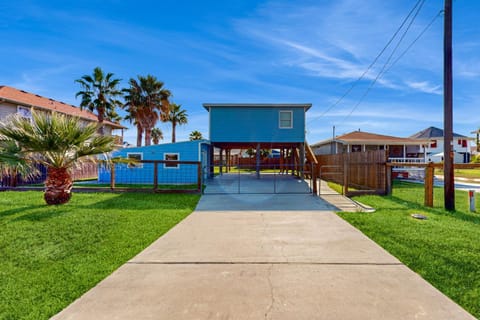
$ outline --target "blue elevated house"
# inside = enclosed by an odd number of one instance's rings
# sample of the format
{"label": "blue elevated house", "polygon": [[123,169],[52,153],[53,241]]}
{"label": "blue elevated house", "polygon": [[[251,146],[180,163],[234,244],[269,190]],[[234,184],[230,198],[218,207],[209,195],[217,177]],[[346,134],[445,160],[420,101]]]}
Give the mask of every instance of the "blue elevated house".
{"label": "blue elevated house", "polygon": [[231,149],[253,149],[257,151],[257,163],[259,163],[260,149],[275,149],[280,150],[280,158],[285,165],[292,165],[305,162],[305,150],[310,151],[306,142],[306,113],[312,104],[236,104],[204,103],[204,107],[209,113],[209,135],[211,146],[211,159],[213,159],[213,148],[219,148],[220,160],[222,164],[225,155],[225,159],[229,159]]}

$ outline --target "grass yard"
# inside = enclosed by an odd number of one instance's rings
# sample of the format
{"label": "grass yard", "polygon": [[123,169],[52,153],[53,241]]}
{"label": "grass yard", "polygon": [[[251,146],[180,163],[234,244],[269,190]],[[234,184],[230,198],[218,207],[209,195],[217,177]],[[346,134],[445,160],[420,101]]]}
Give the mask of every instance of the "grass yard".
{"label": "grass yard", "polygon": [[[454,176],[468,179],[479,179],[480,177],[480,168],[478,169],[455,169],[454,172]],[[442,169],[435,169],[435,174],[441,175],[445,174],[444,173]]]}
{"label": "grass yard", "polygon": [[[158,184],[157,189],[162,190],[197,190],[197,184]],[[116,183],[114,188],[122,188],[141,189],[145,189],[152,190],[154,186],[153,184],[135,184],[133,183],[129,184],[123,183]],[[101,188],[110,189],[111,185],[108,183],[93,183],[75,182],[74,185],[75,188]]]}
{"label": "grass yard", "polygon": [[68,204],[60,206],[46,206],[43,200],[43,192],[0,192],[0,319],[47,319],[57,313],[171,228],[193,211],[199,199],[199,195],[176,194],[106,193],[75,193]]}
{"label": "grass yard", "polygon": [[[424,185],[402,182],[395,182],[392,196],[359,196],[354,199],[378,209],[375,213],[340,213],[338,214],[387,250],[437,288],[451,298],[476,317],[480,319],[480,213],[469,213],[468,208],[467,192],[456,191],[456,212],[448,212],[443,209],[443,188],[434,188],[434,208],[427,208],[423,206]],[[410,217],[411,213],[420,213],[427,216],[429,220],[417,220]],[[476,208],[480,208],[480,194],[476,196]]]}

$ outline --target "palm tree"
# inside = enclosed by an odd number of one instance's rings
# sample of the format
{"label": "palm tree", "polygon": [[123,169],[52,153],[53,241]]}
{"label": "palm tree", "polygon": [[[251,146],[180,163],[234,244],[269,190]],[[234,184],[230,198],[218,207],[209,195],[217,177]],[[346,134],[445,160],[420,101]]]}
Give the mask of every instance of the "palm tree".
{"label": "palm tree", "polygon": [[202,133],[196,130],[195,130],[191,132],[189,136],[189,140],[191,141],[196,140],[202,140],[203,138],[203,137]]}
{"label": "palm tree", "polygon": [[134,79],[129,80],[130,88],[123,90],[126,94],[125,98],[126,102],[125,106],[131,120],[137,125],[137,146],[141,146],[141,137],[144,131],[145,135],[145,145],[148,146],[151,142],[151,132],[160,118],[164,117],[161,115],[169,111],[169,103],[168,99],[171,95],[171,92],[163,87],[164,83],[160,81],[155,77],[151,75],[144,76],[138,76],[138,81]]}
{"label": "palm tree", "polygon": [[32,112],[33,121],[17,116],[11,118],[7,121],[0,123],[0,134],[4,139],[16,141],[21,149],[23,156],[26,160],[42,164],[47,168],[47,177],[45,183],[45,191],[44,198],[47,204],[62,204],[70,201],[73,182],[69,170],[76,164],[85,160],[93,161],[92,157],[87,157],[111,151],[114,145],[114,137],[98,135],[96,132],[98,127],[97,123],[84,124],[81,119],[56,113],[38,113]]}
{"label": "palm tree", "polygon": [[123,106],[127,112],[125,119],[130,121],[129,122],[134,123],[137,129],[137,147],[141,147],[142,143],[143,132],[144,130],[140,121],[142,117],[140,114],[142,109],[141,95],[141,89],[139,84],[134,78],[129,80],[130,87],[122,90],[125,95],[124,97],[126,102]]}
{"label": "palm tree", "polygon": [[185,124],[188,122],[186,110],[182,109],[181,110],[181,105],[178,105],[174,103],[170,104],[169,112],[164,115],[163,120],[165,122],[170,122],[172,125],[172,143],[176,143],[176,126]]}
{"label": "palm tree", "polygon": [[85,108],[92,112],[96,112],[98,120],[100,124],[98,128],[100,134],[103,134],[103,123],[105,119],[114,121],[119,119],[115,111],[115,107],[121,107],[122,103],[117,98],[122,97],[122,91],[117,88],[121,79],[113,79],[114,73],[109,73],[105,74],[100,67],[96,67],[93,71],[93,75],[85,75],[74,81],[80,84],[83,90],[76,93],[75,97],[81,96],[80,108],[83,109]]}
{"label": "palm tree", "polygon": [[164,139],[162,130],[158,128],[153,128],[151,132],[151,136],[154,144],[156,145],[159,144],[159,141]]}

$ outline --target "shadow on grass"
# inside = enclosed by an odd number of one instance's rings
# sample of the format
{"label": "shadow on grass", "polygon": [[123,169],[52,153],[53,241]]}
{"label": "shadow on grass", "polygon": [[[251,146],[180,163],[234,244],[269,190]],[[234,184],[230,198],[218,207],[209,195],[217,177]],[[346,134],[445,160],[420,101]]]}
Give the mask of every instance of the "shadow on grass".
{"label": "shadow on grass", "polygon": [[97,209],[99,210],[104,209],[121,208],[125,210],[152,210],[157,209],[161,210],[168,209],[194,209],[200,197],[199,195],[185,194],[162,194],[140,193],[119,193],[115,194],[111,194],[111,197],[105,197],[92,202],[88,201],[81,202],[74,205],[80,208]]}
{"label": "shadow on grass", "polygon": [[44,205],[33,205],[22,207],[4,211],[0,213],[0,220],[3,218],[14,215],[24,213],[22,212],[33,210],[35,209],[46,208],[47,205],[46,204]]}
{"label": "shadow on grass", "polygon": [[431,208],[420,204],[414,201],[408,200],[392,195],[388,197],[393,202],[397,203],[402,206],[406,206],[409,209],[416,209],[433,213],[434,214],[447,216],[476,224],[480,224],[480,216],[474,216],[459,210],[450,212],[444,209],[436,207]]}
{"label": "shadow on grass", "polygon": [[41,206],[31,207],[31,209],[39,208],[43,208],[44,210],[32,212],[27,214],[24,214],[16,218],[12,219],[12,221],[31,221],[33,222],[38,221],[42,221],[63,215],[71,212],[72,211],[67,209],[63,209],[59,206],[55,206],[57,207],[53,210],[50,206],[44,205],[46,206]]}

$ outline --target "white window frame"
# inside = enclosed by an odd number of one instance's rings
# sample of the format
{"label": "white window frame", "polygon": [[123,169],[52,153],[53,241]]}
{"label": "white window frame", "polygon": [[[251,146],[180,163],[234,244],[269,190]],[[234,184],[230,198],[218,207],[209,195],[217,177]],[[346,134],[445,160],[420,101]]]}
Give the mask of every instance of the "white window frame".
{"label": "white window frame", "polygon": [[[177,159],[171,161],[180,161],[180,154],[178,153],[172,153],[166,152],[163,154],[163,158],[166,162],[168,156],[176,156]],[[179,169],[180,167],[180,165],[179,164],[173,165],[169,164],[168,166],[165,162],[164,164],[164,169]]]}
{"label": "white window frame", "polygon": [[[289,110],[280,110],[279,113],[279,128],[282,129],[292,129],[293,127],[293,111]],[[282,126],[282,122],[281,115],[283,113],[289,113],[290,115],[290,126]]]}
{"label": "white window frame", "polygon": [[[18,105],[17,108],[17,115],[18,113],[21,117],[32,120],[32,109],[30,107],[22,106]],[[26,116],[23,112],[27,113],[27,115]],[[22,113],[22,111],[19,110],[23,110],[23,111]]]}
{"label": "white window frame", "polygon": [[[127,153],[127,159],[130,159],[130,156],[133,155],[140,155],[140,161],[143,160],[143,152],[131,152]],[[129,168],[135,169],[139,168],[143,168],[143,163],[139,163],[131,164],[129,162],[128,167]],[[135,160],[139,160],[137,159],[135,158]]]}

